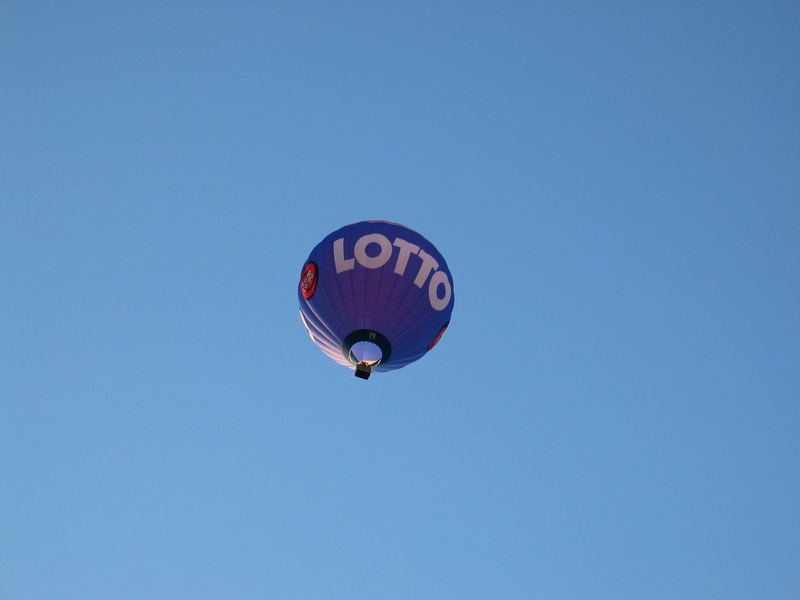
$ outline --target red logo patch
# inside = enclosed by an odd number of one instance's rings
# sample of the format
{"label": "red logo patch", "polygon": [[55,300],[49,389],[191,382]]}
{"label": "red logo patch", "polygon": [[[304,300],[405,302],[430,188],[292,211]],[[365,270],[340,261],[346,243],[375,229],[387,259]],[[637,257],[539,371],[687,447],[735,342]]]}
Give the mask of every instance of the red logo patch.
{"label": "red logo patch", "polygon": [[433,340],[428,346],[427,349],[428,351],[432,349],[439,341],[449,324],[449,322],[448,322],[441,328]]}
{"label": "red logo patch", "polygon": [[316,262],[310,261],[305,267],[302,272],[300,280],[300,288],[302,296],[306,299],[311,299],[315,292],[317,286],[318,276],[318,268]]}

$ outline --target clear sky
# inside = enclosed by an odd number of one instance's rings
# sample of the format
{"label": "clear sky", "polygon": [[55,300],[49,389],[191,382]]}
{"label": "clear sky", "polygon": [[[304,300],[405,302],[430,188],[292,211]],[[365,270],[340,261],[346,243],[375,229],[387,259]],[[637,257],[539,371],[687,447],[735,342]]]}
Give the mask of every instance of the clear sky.
{"label": "clear sky", "polygon": [[[403,599],[716,599],[789,600],[800,596],[800,7],[796,2],[164,2],[32,2],[0,1],[0,600]],[[435,351],[407,368],[363,381],[325,357],[310,341],[298,316],[296,287],[303,262],[316,242],[343,224],[366,219],[391,219],[420,231],[438,246],[453,272],[456,301],[450,328]]]}

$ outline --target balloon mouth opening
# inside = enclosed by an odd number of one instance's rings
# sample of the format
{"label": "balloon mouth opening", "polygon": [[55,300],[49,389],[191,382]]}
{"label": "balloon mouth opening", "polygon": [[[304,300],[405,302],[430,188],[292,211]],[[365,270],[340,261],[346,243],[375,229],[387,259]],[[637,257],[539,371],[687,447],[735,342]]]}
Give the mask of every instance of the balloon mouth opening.
{"label": "balloon mouth opening", "polygon": [[367,341],[360,341],[353,344],[350,348],[350,357],[352,362],[369,366],[374,366],[379,365],[383,357],[383,353],[380,347],[375,343]]}
{"label": "balloon mouth opening", "polygon": [[391,345],[386,337],[378,331],[362,329],[353,331],[344,338],[342,345],[342,352],[345,359],[355,366],[355,376],[364,379],[368,379],[373,367],[383,364],[387,364],[391,355]]}

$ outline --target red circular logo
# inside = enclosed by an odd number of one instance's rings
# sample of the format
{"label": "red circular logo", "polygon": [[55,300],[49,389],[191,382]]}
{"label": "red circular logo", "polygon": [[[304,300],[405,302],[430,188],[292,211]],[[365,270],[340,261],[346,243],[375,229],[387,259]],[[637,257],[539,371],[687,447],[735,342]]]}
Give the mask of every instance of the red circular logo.
{"label": "red circular logo", "polygon": [[428,346],[427,349],[428,351],[432,349],[439,341],[449,324],[449,322],[448,322],[441,328],[433,340]]}
{"label": "red circular logo", "polygon": [[316,262],[310,261],[305,267],[302,272],[300,280],[300,289],[303,297],[308,300],[314,295],[317,286],[318,276],[318,268]]}

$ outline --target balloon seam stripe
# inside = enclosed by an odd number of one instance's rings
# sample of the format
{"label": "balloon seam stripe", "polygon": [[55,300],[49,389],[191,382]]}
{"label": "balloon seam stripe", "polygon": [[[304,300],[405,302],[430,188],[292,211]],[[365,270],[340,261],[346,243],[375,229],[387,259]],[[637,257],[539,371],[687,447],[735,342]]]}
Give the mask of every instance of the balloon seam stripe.
{"label": "balloon seam stripe", "polygon": [[[333,310],[339,322],[347,322],[349,318],[346,307],[343,307],[344,315],[342,313],[331,295],[331,290],[328,289],[328,286],[317,286],[322,288],[329,305]],[[332,275],[327,277],[327,281],[333,278],[336,282],[337,291],[339,292],[339,298],[341,298],[341,290],[338,279],[338,276]],[[335,339],[339,337],[330,325],[328,326]]]}
{"label": "balloon seam stripe", "polygon": [[312,322],[310,322],[308,315],[303,313],[303,311],[301,311],[302,318],[308,329],[313,329],[310,333],[315,336],[323,343],[335,348],[337,344],[335,340],[328,337],[329,332],[325,332],[318,327]]}
{"label": "balloon seam stripe", "polygon": [[321,317],[316,309],[312,306],[308,305],[309,310],[320,323],[324,329],[331,342],[335,345],[338,343],[337,339],[338,337],[335,332],[329,324]]}

